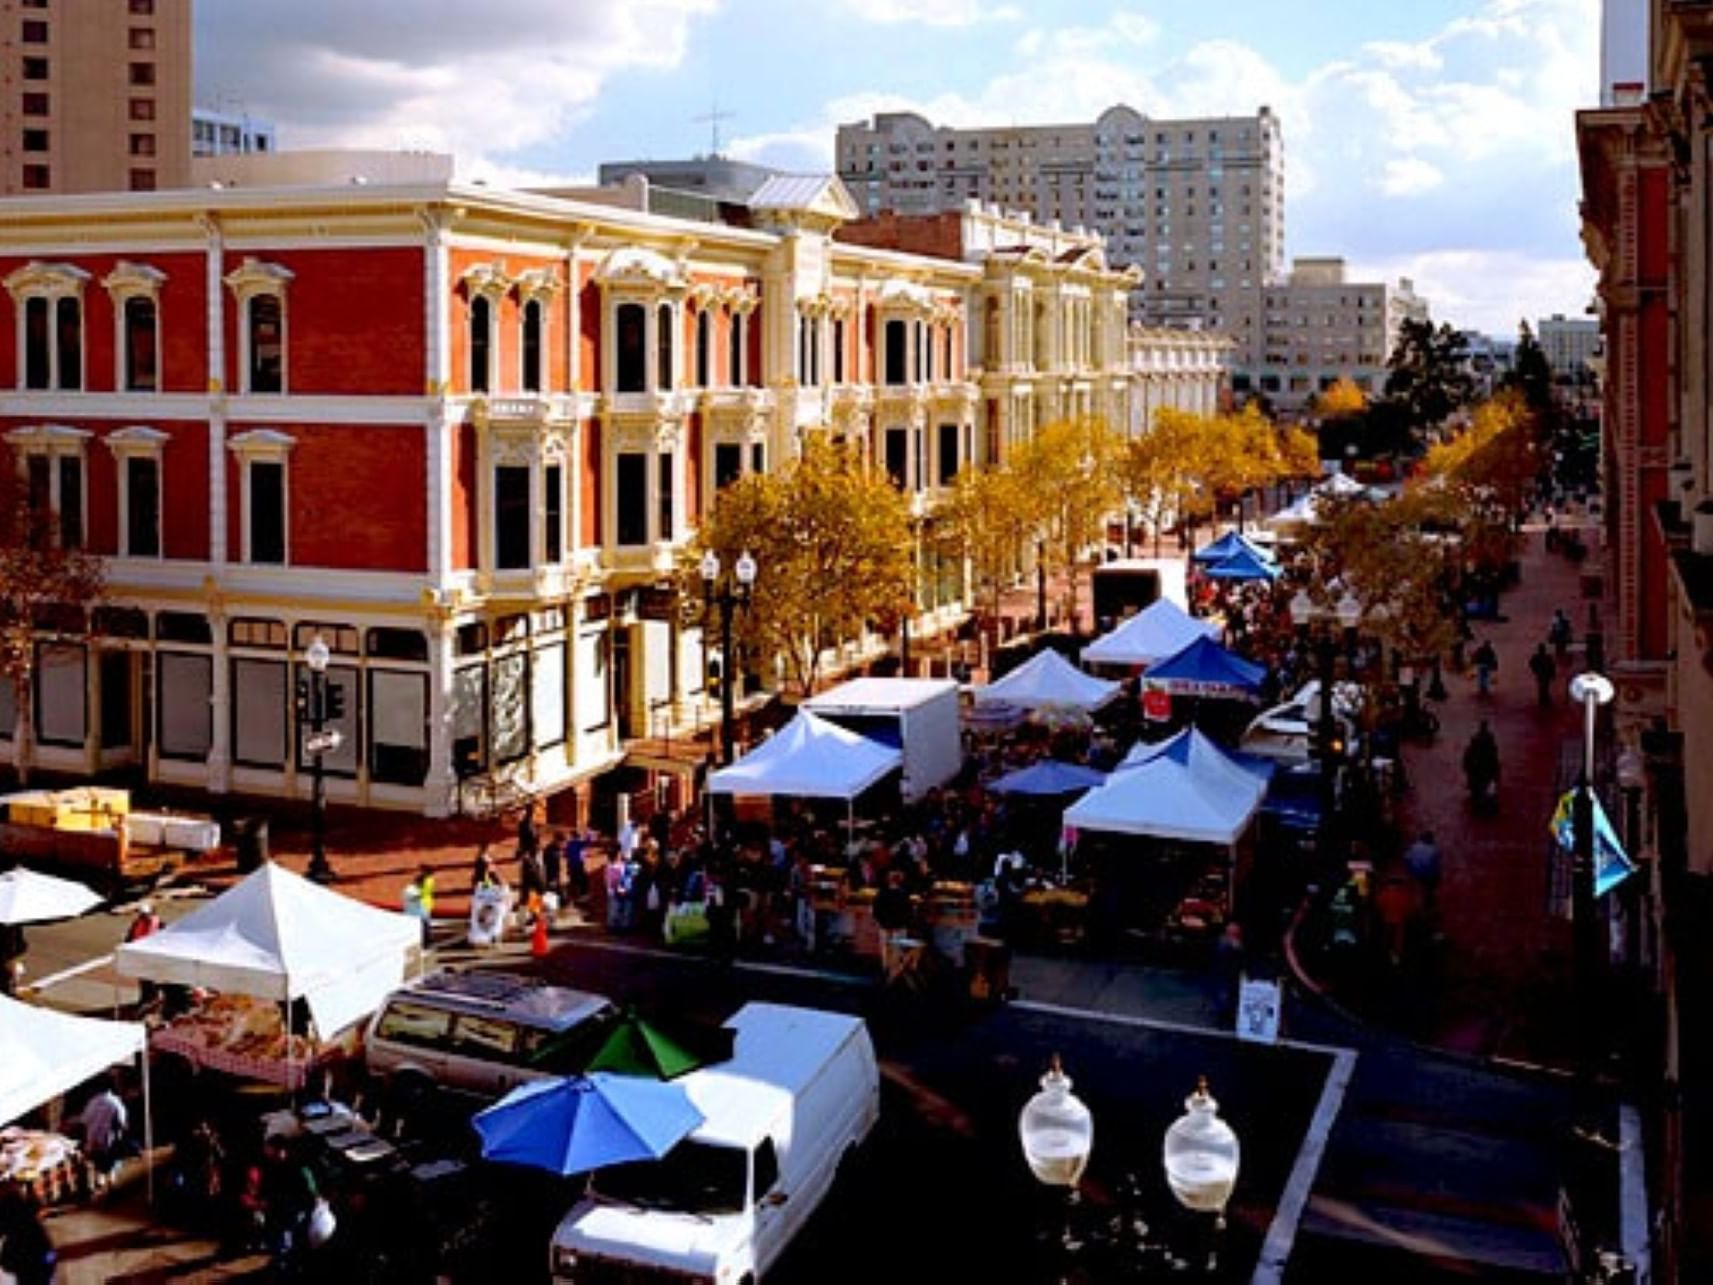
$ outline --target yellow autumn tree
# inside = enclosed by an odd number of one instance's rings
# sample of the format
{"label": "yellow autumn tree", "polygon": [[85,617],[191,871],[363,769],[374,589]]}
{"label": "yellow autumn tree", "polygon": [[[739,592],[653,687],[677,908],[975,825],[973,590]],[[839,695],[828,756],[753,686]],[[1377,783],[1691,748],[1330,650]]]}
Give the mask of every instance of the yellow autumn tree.
{"label": "yellow autumn tree", "polygon": [[1209,441],[1203,417],[1169,408],[1158,411],[1152,428],[1144,434],[1127,440],[1118,454],[1116,465],[1119,483],[1125,497],[1135,505],[1154,532],[1156,556],[1160,551],[1160,539],[1165,528],[1179,519],[1193,501],[1204,467]]}
{"label": "yellow autumn tree", "polygon": [[885,475],[869,468],[858,453],[832,444],[821,432],[807,436],[801,454],[777,473],[749,474],[723,489],[679,564],[679,585],[694,615],[703,592],[698,567],[703,553],[711,548],[728,568],[747,549],[759,564],[749,610],[740,618],[739,639],[764,659],[780,656],[790,677],[804,694],[814,691],[826,653],[872,627],[891,629],[913,601],[916,577],[909,505]]}
{"label": "yellow autumn tree", "polygon": [[1115,469],[1121,445],[1103,420],[1093,416],[1048,423],[1012,457],[1011,469],[1019,480],[1018,495],[1032,521],[1047,571],[1062,570],[1066,576],[1068,612],[1075,619],[1082,559],[1089,548],[1102,540],[1105,517],[1121,503],[1122,495]]}
{"label": "yellow autumn tree", "polygon": [[1031,506],[1019,476],[1009,468],[985,468],[961,472],[936,511],[935,530],[942,552],[969,562],[976,601],[991,621],[999,617],[1001,594],[1019,566],[1023,549],[1033,533]]}
{"label": "yellow autumn tree", "polygon": [[1314,398],[1314,412],[1323,419],[1341,419],[1361,414],[1367,408],[1367,397],[1350,377],[1341,377]]}

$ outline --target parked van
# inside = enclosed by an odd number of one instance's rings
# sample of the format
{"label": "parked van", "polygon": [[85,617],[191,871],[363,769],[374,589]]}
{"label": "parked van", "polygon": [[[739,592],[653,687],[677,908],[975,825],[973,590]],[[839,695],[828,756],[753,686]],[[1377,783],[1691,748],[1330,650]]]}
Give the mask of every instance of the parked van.
{"label": "parked van", "polygon": [[618,1010],[606,997],[500,972],[437,972],[393,993],[372,1019],[366,1035],[366,1063],[370,1074],[402,1092],[438,1087],[488,1097],[499,1097],[523,1081],[579,1073],[618,1019]]}
{"label": "parked van", "polygon": [[590,1180],[589,1195],[562,1220],[552,1241],[551,1268],[555,1285],[586,1285],[590,1282],[717,1282],[721,1285],[757,1285],[824,1199],[843,1163],[867,1139],[879,1115],[878,1071],[870,1038],[861,1018],[809,1009],[751,1002],[726,1024],[735,1034],[733,1059],[678,1079],[706,1119],[663,1159],[600,1170]]}

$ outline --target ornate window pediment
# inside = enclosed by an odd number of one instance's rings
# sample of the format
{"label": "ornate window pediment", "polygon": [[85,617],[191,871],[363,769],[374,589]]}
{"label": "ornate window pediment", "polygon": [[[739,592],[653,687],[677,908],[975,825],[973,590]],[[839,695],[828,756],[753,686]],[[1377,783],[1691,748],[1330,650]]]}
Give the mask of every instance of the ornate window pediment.
{"label": "ornate window pediment", "polygon": [[460,280],[470,296],[483,295],[496,301],[510,290],[514,280],[506,271],[503,263],[484,262],[471,265],[460,275]]}
{"label": "ornate window pediment", "polygon": [[31,296],[62,297],[75,295],[80,296],[91,274],[75,265],[34,261],[10,273],[4,280],[5,286],[15,299]]}
{"label": "ornate window pediment", "polygon": [[122,260],[100,283],[116,301],[132,297],[157,298],[161,287],[167,281],[167,274],[151,265]]}
{"label": "ornate window pediment", "polygon": [[535,299],[549,301],[565,286],[552,268],[533,268],[519,273],[514,280],[516,291],[520,304],[525,304]]}
{"label": "ornate window pediment", "polygon": [[650,294],[683,291],[689,286],[682,264],[655,251],[640,246],[626,246],[613,250],[600,265],[595,274],[595,280],[605,289],[625,289]]}
{"label": "ornate window pediment", "polygon": [[104,443],[116,456],[149,455],[158,455],[170,439],[170,434],[147,426],[133,425],[113,432],[104,439]]}
{"label": "ornate window pediment", "polygon": [[81,454],[92,435],[89,431],[65,425],[47,424],[22,427],[6,432],[6,442],[22,453],[41,454]]}
{"label": "ornate window pediment", "polygon": [[233,436],[227,441],[228,449],[243,459],[282,459],[295,447],[296,439],[290,435],[273,429],[253,429]]}
{"label": "ornate window pediment", "polygon": [[282,295],[296,276],[293,272],[282,265],[246,257],[239,267],[224,276],[225,283],[240,301],[262,294]]}

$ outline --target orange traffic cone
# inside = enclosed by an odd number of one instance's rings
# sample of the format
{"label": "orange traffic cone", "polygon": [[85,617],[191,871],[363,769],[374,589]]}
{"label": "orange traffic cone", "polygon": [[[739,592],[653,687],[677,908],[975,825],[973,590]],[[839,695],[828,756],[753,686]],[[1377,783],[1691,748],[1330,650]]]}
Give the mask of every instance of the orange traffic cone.
{"label": "orange traffic cone", "polygon": [[549,952],[547,918],[545,914],[538,912],[535,917],[531,944],[531,955],[536,958],[545,957]]}

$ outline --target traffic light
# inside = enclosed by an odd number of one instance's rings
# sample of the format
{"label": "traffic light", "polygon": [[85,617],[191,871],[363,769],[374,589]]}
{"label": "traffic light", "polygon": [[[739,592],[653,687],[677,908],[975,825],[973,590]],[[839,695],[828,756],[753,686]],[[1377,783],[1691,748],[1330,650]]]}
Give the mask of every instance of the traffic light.
{"label": "traffic light", "polygon": [[718,695],[723,677],[723,658],[720,652],[716,649],[708,651],[706,659],[706,692],[710,697]]}
{"label": "traffic light", "polygon": [[326,721],[335,722],[343,718],[345,713],[345,690],[341,685],[333,682],[325,682],[324,715]]}
{"label": "traffic light", "polygon": [[294,704],[296,719],[301,725],[311,722],[311,691],[308,673],[301,672],[297,675]]}

